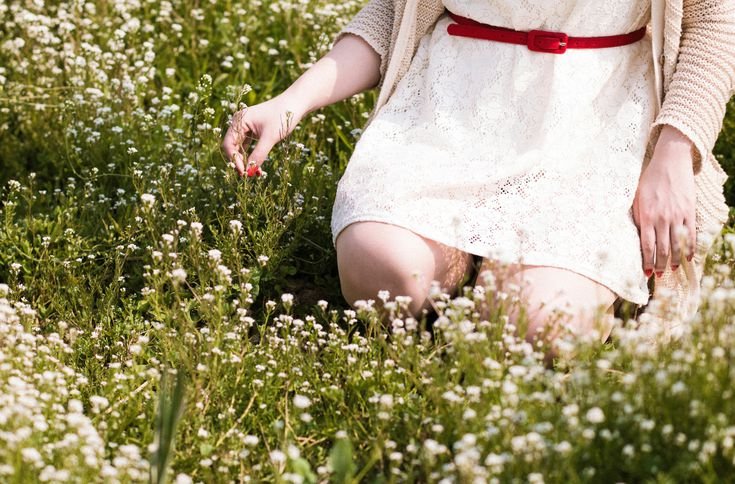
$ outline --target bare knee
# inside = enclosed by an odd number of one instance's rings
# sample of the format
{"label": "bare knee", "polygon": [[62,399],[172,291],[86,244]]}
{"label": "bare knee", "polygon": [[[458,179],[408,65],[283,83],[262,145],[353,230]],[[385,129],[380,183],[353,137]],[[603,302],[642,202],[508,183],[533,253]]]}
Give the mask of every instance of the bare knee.
{"label": "bare knee", "polygon": [[419,241],[408,239],[399,239],[397,231],[386,225],[373,222],[352,223],[341,231],[335,243],[341,290],[346,301],[353,307],[356,300],[378,299],[378,293],[382,290],[388,291],[391,299],[400,296],[410,296],[409,311],[416,317],[426,305],[430,284],[434,274],[434,261],[430,250],[421,247]]}
{"label": "bare knee", "polygon": [[420,310],[419,304],[428,296],[428,292],[415,285],[409,275],[401,271],[401,266],[383,258],[371,256],[369,252],[362,252],[353,248],[348,254],[342,255],[338,252],[338,268],[341,292],[345,300],[354,307],[356,301],[372,299],[378,301],[381,291],[386,291],[391,300],[398,296],[407,296],[411,298],[409,306],[411,314],[417,314]]}
{"label": "bare knee", "polygon": [[529,311],[526,316],[527,324],[526,339],[530,341],[540,334],[546,333],[548,339],[556,338],[565,333],[578,337],[592,337],[601,342],[606,341],[612,329],[613,316],[612,311],[612,305],[606,308],[587,305],[575,305],[569,304],[565,306],[553,306],[543,307],[533,311]]}
{"label": "bare knee", "polygon": [[[554,343],[559,337],[568,336],[575,338],[593,338],[601,342],[606,341],[611,331],[614,322],[613,305],[616,295],[609,289],[585,277],[567,270],[544,267],[533,267],[520,271],[516,280],[521,288],[521,303],[524,307],[526,325],[524,334],[526,341],[536,345],[541,338],[548,343],[546,357],[547,364],[558,355]],[[514,308],[510,315],[509,320],[518,326],[519,308]]]}

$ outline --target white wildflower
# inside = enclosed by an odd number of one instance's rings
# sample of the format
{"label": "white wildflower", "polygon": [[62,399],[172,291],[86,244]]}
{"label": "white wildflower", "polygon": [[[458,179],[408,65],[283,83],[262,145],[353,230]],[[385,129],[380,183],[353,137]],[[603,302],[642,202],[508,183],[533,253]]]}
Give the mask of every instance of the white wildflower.
{"label": "white wildflower", "polygon": [[43,463],[42,457],[40,453],[37,449],[33,448],[23,448],[21,451],[21,455],[24,461],[32,463],[38,465]]}
{"label": "white wildflower", "polygon": [[171,276],[174,283],[179,284],[185,282],[185,281],[187,277],[187,272],[182,268],[176,268],[171,272]]}
{"label": "white wildflower", "polygon": [[542,474],[540,473],[530,473],[528,476],[528,480],[530,484],[542,484],[545,482]]}
{"label": "white wildflower", "polygon": [[92,411],[97,414],[101,410],[109,406],[109,402],[107,398],[98,395],[94,395],[89,398],[90,403],[92,407]]}
{"label": "white wildflower", "polygon": [[605,416],[603,411],[598,407],[593,407],[587,411],[586,415],[586,419],[591,423],[598,424],[596,423],[601,423],[605,420]]}
{"label": "white wildflower", "polygon": [[282,464],[286,462],[286,457],[287,457],[285,453],[281,451],[276,449],[276,450],[271,451],[269,455],[271,462],[275,465],[277,465]]}
{"label": "white wildflower", "polygon": [[188,475],[183,473],[180,473],[175,476],[174,484],[193,484],[193,479],[189,476]]}
{"label": "white wildflower", "polygon": [[298,395],[298,394],[294,396],[293,402],[294,406],[300,409],[304,409],[309,407],[311,404],[311,402],[309,398],[303,395]]}
{"label": "white wildflower", "polygon": [[143,193],[140,198],[145,208],[151,208],[155,202],[155,197],[153,194],[147,193]]}
{"label": "white wildflower", "polygon": [[229,224],[230,228],[233,233],[238,235],[241,233],[242,229],[242,223],[238,220],[230,220]]}
{"label": "white wildflower", "polygon": [[252,447],[258,444],[259,440],[258,436],[252,435],[246,435],[242,438],[243,442],[246,446]]}
{"label": "white wildflower", "polygon": [[200,222],[191,222],[190,227],[190,228],[193,238],[198,239],[200,238],[202,232],[203,226]]}

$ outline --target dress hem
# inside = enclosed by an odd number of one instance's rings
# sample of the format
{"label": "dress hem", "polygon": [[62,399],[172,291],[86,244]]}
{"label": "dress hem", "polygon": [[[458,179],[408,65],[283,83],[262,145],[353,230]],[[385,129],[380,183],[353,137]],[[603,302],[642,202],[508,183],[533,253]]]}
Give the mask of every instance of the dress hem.
{"label": "dress hem", "polygon": [[[614,292],[616,296],[640,306],[644,306],[649,302],[650,294],[642,295],[642,293],[632,292],[625,288],[611,282],[604,282],[600,274],[588,267],[571,264],[571,260],[537,252],[530,252],[522,255],[520,263],[527,265],[538,265],[565,269],[576,273],[604,286]],[[449,242],[440,234],[435,234],[423,227],[419,228],[409,223],[405,223],[394,217],[390,218],[383,215],[362,214],[350,217],[341,221],[339,229],[335,231],[333,226],[332,242],[334,246],[339,233],[351,223],[362,221],[375,221],[395,225],[413,232],[420,236],[428,238],[443,244],[484,258],[489,257],[489,253],[469,244],[458,244],[454,242]]]}

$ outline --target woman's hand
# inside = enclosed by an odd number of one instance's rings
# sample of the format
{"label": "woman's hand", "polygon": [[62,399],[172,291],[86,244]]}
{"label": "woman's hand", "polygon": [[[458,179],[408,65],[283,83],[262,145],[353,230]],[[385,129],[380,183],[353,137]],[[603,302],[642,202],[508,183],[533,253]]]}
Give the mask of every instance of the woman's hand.
{"label": "woman's hand", "polygon": [[[308,69],[288,88],[278,96],[260,104],[249,107],[236,113],[222,143],[222,150],[241,177],[245,172],[246,168],[243,155],[247,150],[251,140],[257,138],[258,142],[255,148],[248,158],[247,162],[253,164],[247,168],[248,176],[259,174],[260,166],[273,146],[278,142],[290,134],[303,117],[313,111],[342,100],[376,86],[381,78],[381,55],[365,40],[353,33],[341,37],[334,45],[331,50]],[[289,111],[293,113],[290,118],[286,115]]]}
{"label": "woman's hand", "polygon": [[[640,177],[638,188],[633,203],[633,218],[639,230],[643,260],[643,270],[648,278],[654,270],[659,278],[665,269],[666,262],[671,254],[671,269],[676,270],[680,264],[682,255],[691,261],[696,241],[695,218],[695,204],[696,200],[691,141],[677,129],[669,125],[663,125],[650,162]],[[682,246],[680,239],[686,246]]]}
{"label": "woman's hand", "polygon": [[[260,167],[274,145],[289,135],[301,120],[306,112],[301,104],[288,95],[282,94],[262,103],[244,108],[233,115],[232,122],[222,142],[222,148],[226,156],[241,178],[247,172],[248,176],[260,175]],[[257,144],[247,159],[247,167],[243,157],[253,139],[258,139]]]}

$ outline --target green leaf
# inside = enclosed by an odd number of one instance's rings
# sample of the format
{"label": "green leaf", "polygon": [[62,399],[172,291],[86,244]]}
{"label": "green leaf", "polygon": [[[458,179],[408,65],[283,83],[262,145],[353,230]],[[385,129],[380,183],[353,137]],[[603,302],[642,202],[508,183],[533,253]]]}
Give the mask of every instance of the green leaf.
{"label": "green leaf", "polygon": [[340,484],[352,482],[356,468],[353,461],[352,448],[350,440],[346,438],[342,438],[335,443],[330,452],[329,461],[333,472],[332,481]]}
{"label": "green leaf", "polygon": [[214,449],[214,448],[211,444],[207,443],[201,443],[199,447],[201,455],[203,456],[207,456],[211,454]]}
{"label": "green leaf", "polygon": [[353,141],[348,138],[347,137],[340,126],[338,126],[336,122],[332,119],[332,125],[335,131],[336,136],[347,146],[350,151],[354,149],[354,145]]}
{"label": "green leaf", "polygon": [[303,478],[305,483],[311,484],[315,484],[317,481],[317,476],[312,470],[310,465],[308,461],[301,457],[298,458],[291,461],[292,470],[295,474],[299,475]]}
{"label": "green leaf", "polygon": [[170,383],[170,376],[168,371],[162,372],[159,390],[159,401],[155,424],[155,434],[154,439],[155,449],[150,458],[150,482],[158,484],[165,482],[165,478],[173,452],[176,429],[184,408],[185,375],[180,368],[176,373],[174,383]]}

